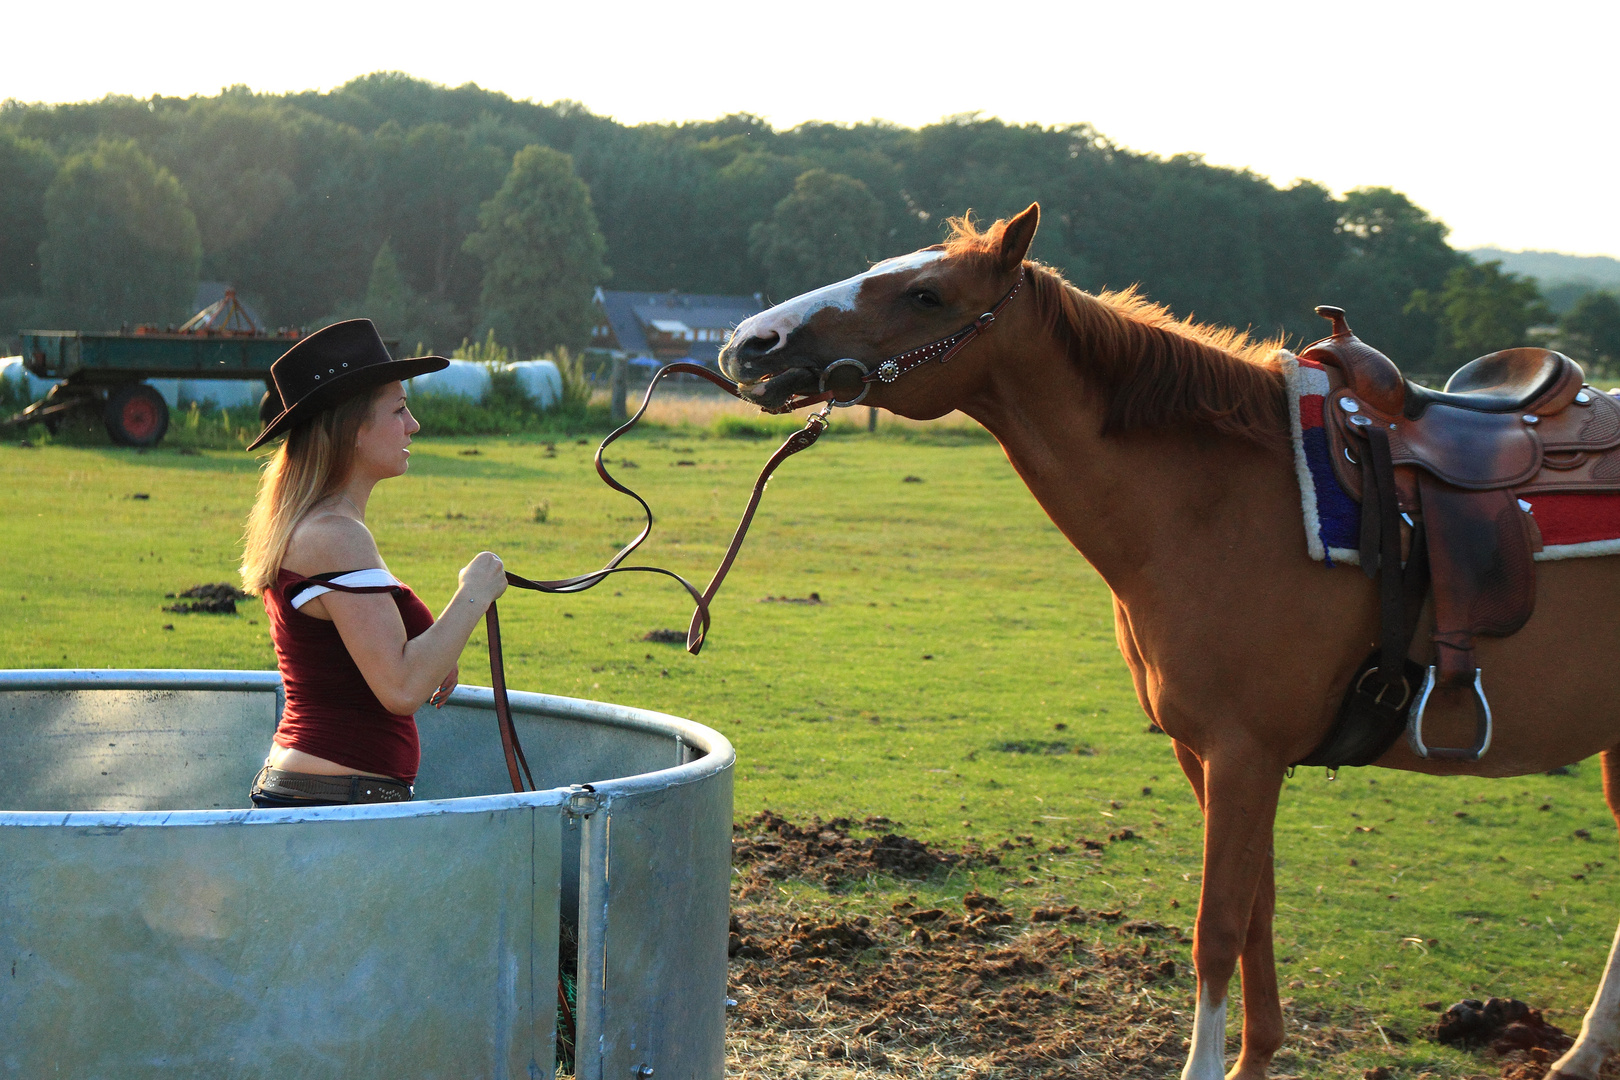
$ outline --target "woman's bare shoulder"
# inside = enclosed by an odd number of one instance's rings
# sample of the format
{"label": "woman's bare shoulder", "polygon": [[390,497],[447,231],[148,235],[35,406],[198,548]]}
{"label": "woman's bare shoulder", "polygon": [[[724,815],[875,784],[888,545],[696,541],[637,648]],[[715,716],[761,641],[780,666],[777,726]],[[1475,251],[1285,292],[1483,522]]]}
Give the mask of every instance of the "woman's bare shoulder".
{"label": "woman's bare shoulder", "polygon": [[372,535],[363,523],[347,515],[318,511],[302,519],[293,530],[282,565],[284,569],[306,576],[316,574],[385,567]]}

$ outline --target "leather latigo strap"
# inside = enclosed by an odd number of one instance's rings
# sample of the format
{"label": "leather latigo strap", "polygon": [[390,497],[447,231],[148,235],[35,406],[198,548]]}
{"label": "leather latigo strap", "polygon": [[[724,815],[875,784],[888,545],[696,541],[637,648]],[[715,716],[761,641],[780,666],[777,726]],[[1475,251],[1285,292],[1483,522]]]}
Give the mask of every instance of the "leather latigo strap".
{"label": "leather latigo strap", "polygon": [[1410,645],[1410,635],[1402,634],[1406,624],[1401,556],[1401,532],[1388,434],[1383,429],[1369,429],[1368,452],[1364,457],[1364,490],[1374,496],[1363,503],[1362,516],[1361,555],[1363,571],[1379,583],[1381,620],[1379,677],[1388,685],[1397,685],[1404,674],[1404,664]]}

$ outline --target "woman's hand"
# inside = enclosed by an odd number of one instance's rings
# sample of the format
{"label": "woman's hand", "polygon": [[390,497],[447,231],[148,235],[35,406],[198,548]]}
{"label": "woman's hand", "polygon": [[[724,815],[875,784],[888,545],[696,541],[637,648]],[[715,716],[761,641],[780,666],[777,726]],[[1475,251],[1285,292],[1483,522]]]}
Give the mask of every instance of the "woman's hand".
{"label": "woman's hand", "polygon": [[465,593],[468,601],[477,605],[481,611],[503,594],[507,587],[504,566],[500,558],[492,552],[485,551],[480,553],[460,571],[458,579],[461,591]]}
{"label": "woman's hand", "polygon": [[459,665],[453,666],[449,673],[441,682],[429,699],[429,703],[433,704],[437,710],[442,708],[457,685],[459,676]]}

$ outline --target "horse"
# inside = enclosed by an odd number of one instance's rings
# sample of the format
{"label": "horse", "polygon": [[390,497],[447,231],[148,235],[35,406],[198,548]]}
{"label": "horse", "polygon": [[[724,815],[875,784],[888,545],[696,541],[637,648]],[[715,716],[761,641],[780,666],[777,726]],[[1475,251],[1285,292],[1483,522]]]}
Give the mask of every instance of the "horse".
{"label": "horse", "polygon": [[[945,243],[876,264],[864,273],[783,302],[740,323],[719,356],[721,370],[767,411],[811,400],[857,401],[920,421],[961,410],[992,433],[1042,508],[1112,590],[1117,641],[1145,714],[1168,735],[1203,816],[1203,873],[1193,943],[1198,998],[1184,1080],[1260,1080],[1283,1041],[1284,1029],[1273,950],[1275,816],[1284,774],[1325,738],[1349,682],[1380,636],[1376,587],[1355,567],[1325,567],[1306,552],[1279,342],[1178,319],[1132,290],[1089,295],[1027,255],[1040,218],[1034,205],[985,229],[957,218]],[[1614,663],[1620,560],[1600,556],[1539,564],[1536,614],[1516,635],[1478,643],[1497,720],[1490,752],[1473,761],[1424,759],[1399,740],[1374,765],[1429,774],[1507,777],[1539,773],[1601,753],[1606,802],[1620,820],[1620,666]],[[1556,1080],[1594,1080],[1605,1057],[1620,1047],[1620,939],[1619,933],[1577,1041],[1547,1073]],[[1234,971],[1240,972],[1243,1010],[1241,1051],[1226,1074],[1227,992]],[[1466,696],[1430,706],[1433,726],[1473,730]],[[1432,614],[1416,635],[1409,658],[1432,664]]]}

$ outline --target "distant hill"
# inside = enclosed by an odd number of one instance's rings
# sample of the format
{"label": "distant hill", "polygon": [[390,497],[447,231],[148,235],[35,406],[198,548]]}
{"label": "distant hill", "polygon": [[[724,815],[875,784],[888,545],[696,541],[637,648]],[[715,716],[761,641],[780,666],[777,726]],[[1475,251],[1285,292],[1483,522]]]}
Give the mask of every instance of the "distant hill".
{"label": "distant hill", "polygon": [[1543,251],[1510,252],[1488,247],[1469,250],[1467,254],[1479,262],[1500,260],[1505,271],[1536,278],[1544,290],[1559,284],[1580,284],[1592,288],[1611,289],[1620,288],[1620,260],[1605,256],[1579,256]]}

